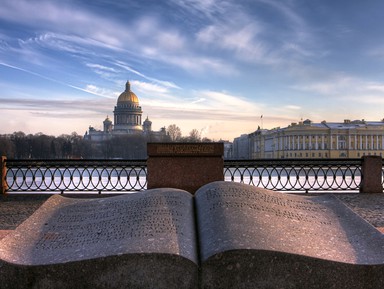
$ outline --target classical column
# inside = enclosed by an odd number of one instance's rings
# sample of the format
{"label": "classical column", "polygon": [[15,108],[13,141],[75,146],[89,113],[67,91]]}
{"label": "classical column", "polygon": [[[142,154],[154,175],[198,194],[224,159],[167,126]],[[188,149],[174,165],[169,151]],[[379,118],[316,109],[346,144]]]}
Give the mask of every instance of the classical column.
{"label": "classical column", "polygon": [[312,135],[310,135],[309,138],[309,149],[313,150],[312,149]]}
{"label": "classical column", "polygon": [[321,149],[324,150],[325,148],[325,140],[324,133],[321,137]]}
{"label": "classical column", "polygon": [[287,136],[283,137],[285,138],[285,145],[284,149],[287,150],[288,149],[289,151],[289,137]]}
{"label": "classical column", "polygon": [[373,133],[371,136],[371,148],[370,146],[371,150],[373,150],[375,149],[375,143],[373,141]]}
{"label": "classical column", "polygon": [[364,135],[360,134],[360,150],[364,149],[363,148],[363,136]]}
{"label": "classical column", "polygon": [[379,150],[380,146],[379,145],[379,135],[376,135],[376,150]]}
{"label": "classical column", "polygon": [[285,136],[280,136],[281,143],[280,150],[283,150],[284,152],[285,148]]}
{"label": "classical column", "polygon": [[339,150],[339,135],[336,135],[336,150]]}
{"label": "classical column", "polygon": [[381,147],[384,151],[384,135],[382,135],[382,145]]}
{"label": "classical column", "polygon": [[287,136],[288,142],[288,150],[292,149],[291,148],[290,141],[290,136]]}
{"label": "classical column", "polygon": [[351,144],[351,136],[352,135],[348,134],[348,150],[351,150],[352,149]]}

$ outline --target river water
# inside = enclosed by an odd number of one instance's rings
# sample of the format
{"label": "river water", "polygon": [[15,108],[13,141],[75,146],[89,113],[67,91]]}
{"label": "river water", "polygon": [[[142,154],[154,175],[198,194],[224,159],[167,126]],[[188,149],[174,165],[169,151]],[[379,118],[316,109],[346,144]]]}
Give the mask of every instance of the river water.
{"label": "river water", "polygon": [[[99,191],[103,193],[130,192],[142,190],[146,189],[147,184],[146,175],[146,170],[141,168],[124,169],[110,168],[57,168],[53,169],[39,168],[22,168],[24,169],[10,170],[7,173],[7,181],[10,191],[47,191],[51,192],[72,191],[88,191],[94,193],[94,191]],[[361,179],[361,175],[347,169],[334,171],[330,170],[311,171],[278,169],[274,168],[257,170],[242,170],[231,168],[225,170],[224,180],[238,182],[280,191],[342,191],[347,190],[353,192],[359,191],[358,190]]]}

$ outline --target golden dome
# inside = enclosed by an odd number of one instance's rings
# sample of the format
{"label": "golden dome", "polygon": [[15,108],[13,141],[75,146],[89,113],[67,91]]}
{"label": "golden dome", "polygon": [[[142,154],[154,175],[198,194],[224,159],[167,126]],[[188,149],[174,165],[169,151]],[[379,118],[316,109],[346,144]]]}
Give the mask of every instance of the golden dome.
{"label": "golden dome", "polygon": [[139,102],[138,98],[135,93],[132,92],[130,88],[130,84],[129,81],[127,81],[126,86],[126,88],[124,92],[120,94],[120,95],[118,98],[117,103],[123,102],[127,102],[134,103],[138,104]]}

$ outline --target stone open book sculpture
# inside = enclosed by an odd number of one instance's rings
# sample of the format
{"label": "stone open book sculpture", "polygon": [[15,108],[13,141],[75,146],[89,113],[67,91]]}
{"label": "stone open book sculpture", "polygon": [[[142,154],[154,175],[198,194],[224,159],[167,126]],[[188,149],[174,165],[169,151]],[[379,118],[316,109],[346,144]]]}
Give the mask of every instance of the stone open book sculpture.
{"label": "stone open book sculpture", "polygon": [[380,233],[331,195],[315,196],[300,196],[283,194],[242,184],[225,182],[214,182],[200,188],[194,196],[179,189],[154,189],[139,193],[95,199],[77,199],[54,195],[27,220],[0,242],[0,288],[329,288],[382,288],[384,281],[384,238]]}

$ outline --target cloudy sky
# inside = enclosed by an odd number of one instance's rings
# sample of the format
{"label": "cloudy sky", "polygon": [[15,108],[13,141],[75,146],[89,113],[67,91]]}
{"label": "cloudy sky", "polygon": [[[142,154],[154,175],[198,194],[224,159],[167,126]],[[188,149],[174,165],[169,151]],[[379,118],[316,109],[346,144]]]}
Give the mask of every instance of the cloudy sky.
{"label": "cloudy sky", "polygon": [[284,127],[301,119],[310,119],[315,122],[353,119],[380,120],[384,118],[384,1],[380,0],[182,0],[0,0],[0,133],[10,133],[21,130],[27,133],[41,132],[52,135],[69,134],[74,131],[83,135],[90,125],[100,129],[107,115],[112,116],[118,95],[125,89],[125,82],[130,79],[132,90],[138,95],[144,118],[148,116],[156,130],[174,123],[180,127],[185,136],[193,129],[201,130],[202,135],[215,139],[232,139],[242,134],[254,132],[259,125],[265,128]]}

